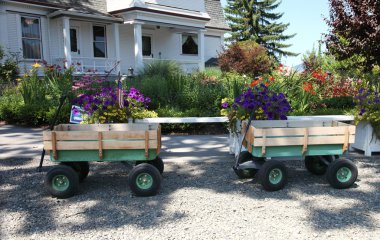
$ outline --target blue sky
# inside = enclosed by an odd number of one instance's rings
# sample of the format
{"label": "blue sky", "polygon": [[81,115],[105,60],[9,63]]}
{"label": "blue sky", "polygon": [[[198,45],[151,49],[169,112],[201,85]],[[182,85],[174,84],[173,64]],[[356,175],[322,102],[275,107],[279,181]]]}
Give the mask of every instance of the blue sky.
{"label": "blue sky", "polygon": [[[274,12],[283,12],[284,14],[280,21],[284,23],[291,23],[286,33],[289,34],[296,33],[297,35],[286,42],[293,45],[289,50],[301,54],[297,57],[290,57],[282,59],[283,63],[290,66],[295,66],[301,63],[302,55],[308,51],[312,50],[313,46],[318,47],[318,41],[322,38],[321,34],[327,32],[327,26],[323,19],[329,15],[329,9],[328,0],[282,0],[281,5]],[[227,0],[221,0],[223,6],[226,6]]]}

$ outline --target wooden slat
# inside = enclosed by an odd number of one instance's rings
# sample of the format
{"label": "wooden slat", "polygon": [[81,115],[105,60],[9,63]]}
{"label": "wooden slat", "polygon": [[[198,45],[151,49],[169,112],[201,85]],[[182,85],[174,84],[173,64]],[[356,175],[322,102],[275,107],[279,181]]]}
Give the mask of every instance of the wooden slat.
{"label": "wooden slat", "polygon": [[140,124],[134,123],[130,123],[132,124],[64,124],[58,125],[61,127],[60,131],[131,131],[135,130],[136,131],[155,130],[158,128],[158,124],[146,124],[142,123]]}
{"label": "wooden slat", "polygon": [[99,159],[102,160],[103,160],[103,144],[102,137],[103,139],[102,132],[98,132],[98,141],[99,155]]}
{"label": "wooden slat", "polygon": [[149,156],[149,131],[145,131],[145,156],[148,160]]}
{"label": "wooden slat", "polygon": [[[267,137],[274,136],[291,136],[298,135],[303,136],[304,134],[304,129],[306,128],[267,128],[269,129],[265,129],[266,135]],[[309,128],[308,129],[308,134],[309,136],[318,135],[344,135],[347,127],[311,127]],[[263,133],[263,129],[257,128],[255,130],[255,137],[262,137]],[[352,125],[348,127],[350,131],[350,134],[355,134],[356,130],[356,127]]]}
{"label": "wooden slat", "polygon": [[[254,142],[254,146],[256,147],[265,146],[267,147],[272,146],[287,146],[298,145],[302,146],[304,141],[304,137],[295,137],[273,138],[266,138],[266,140],[263,136],[263,138],[255,138]],[[310,137],[309,135],[308,141],[308,145],[313,145],[334,144],[343,144],[345,140],[345,136],[341,135],[343,136],[332,136]],[[353,143],[355,140],[355,136],[353,135],[349,135],[349,143]]]}
{"label": "wooden slat", "polygon": [[346,127],[345,132],[344,140],[343,149],[343,153],[344,153],[348,150],[349,140],[350,136],[349,127]]}
{"label": "wooden slat", "polygon": [[[56,138],[58,141],[61,140],[97,140],[98,138],[98,131],[57,131],[56,134]],[[139,139],[145,139],[145,131],[104,131],[102,137],[103,135],[103,139],[116,140]],[[151,130],[153,131],[149,131],[150,140],[151,139],[156,139],[157,137],[157,131]],[[44,132],[43,137],[44,140],[50,140],[51,138],[51,132]]]}
{"label": "wooden slat", "polygon": [[160,153],[161,149],[161,125],[159,125],[157,129],[157,147],[156,154],[158,155]]}
{"label": "wooden slat", "polygon": [[261,144],[262,148],[262,156],[265,156],[266,154],[266,148],[267,144],[266,146],[267,142],[266,144],[267,139],[266,138],[266,134],[265,129],[262,134],[263,136],[262,140],[261,138],[262,142],[262,146]]}
{"label": "wooden slat", "polygon": [[251,135],[252,137],[251,125],[248,129],[248,131],[246,135],[246,140],[245,138],[247,145],[247,150],[250,152],[252,152],[252,148]]}
{"label": "wooden slat", "polygon": [[[295,128],[316,127],[325,127],[332,126],[332,125],[334,121],[328,120],[324,121],[318,120],[256,120],[251,123],[255,128]],[[339,122],[337,122],[337,126],[348,126],[350,125],[345,123]]]}
{"label": "wooden slat", "polygon": [[308,144],[308,128],[305,128],[304,131],[304,140],[303,144],[302,155],[304,155],[306,153]]}
{"label": "wooden slat", "polygon": [[53,151],[53,155],[54,159],[58,159],[57,151],[57,147],[56,134],[54,131],[51,135],[51,142],[52,146],[51,148]]}
{"label": "wooden slat", "polygon": [[[56,149],[59,150],[97,150],[99,146],[98,141],[58,141],[56,145]],[[143,140],[139,141],[103,141],[103,150],[122,149],[145,149],[145,142],[146,141]],[[50,141],[44,141],[44,146],[45,150],[52,150],[52,142]],[[155,140],[149,140],[149,146],[152,150],[157,148],[157,141]]]}

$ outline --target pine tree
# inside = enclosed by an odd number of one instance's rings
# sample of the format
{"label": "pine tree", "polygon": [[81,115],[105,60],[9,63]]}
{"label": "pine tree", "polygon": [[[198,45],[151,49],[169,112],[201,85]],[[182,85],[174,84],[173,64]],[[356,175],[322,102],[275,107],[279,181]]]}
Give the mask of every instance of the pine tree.
{"label": "pine tree", "polygon": [[232,30],[231,36],[229,40],[234,41],[238,41],[253,40],[266,48],[269,54],[273,56],[278,60],[283,56],[297,56],[297,54],[284,50],[286,48],[292,46],[283,42],[295,36],[295,34],[285,36],[284,31],[288,28],[289,24],[285,24],[277,22],[283,15],[283,13],[276,13],[272,12],[281,4],[281,1],[275,0],[228,0],[228,5],[225,9],[227,19]]}

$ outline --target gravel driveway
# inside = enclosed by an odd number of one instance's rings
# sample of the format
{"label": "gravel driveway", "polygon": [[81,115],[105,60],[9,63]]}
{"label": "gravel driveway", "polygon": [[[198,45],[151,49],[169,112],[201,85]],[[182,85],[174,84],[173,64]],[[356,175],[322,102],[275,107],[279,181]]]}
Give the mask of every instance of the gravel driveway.
{"label": "gravel driveway", "polygon": [[0,159],[0,239],[171,239],[379,239],[380,233],[380,157],[365,158],[358,155],[350,155],[359,168],[359,179],[353,188],[345,190],[338,190],[331,188],[323,177],[310,175],[304,168],[301,161],[288,161],[290,181],[284,190],[276,192],[265,192],[255,180],[238,180],[231,167],[234,160],[228,153],[226,136],[184,136],[168,137],[163,138],[164,150],[162,154],[165,164],[162,189],[157,196],[145,198],[133,196],[128,188],[127,177],[130,166],[119,163],[95,163],[90,166],[90,175],[81,185],[79,194],[69,199],[59,200],[49,196],[43,187],[43,178],[53,164],[46,162],[43,173],[37,172],[38,158],[20,159]]}

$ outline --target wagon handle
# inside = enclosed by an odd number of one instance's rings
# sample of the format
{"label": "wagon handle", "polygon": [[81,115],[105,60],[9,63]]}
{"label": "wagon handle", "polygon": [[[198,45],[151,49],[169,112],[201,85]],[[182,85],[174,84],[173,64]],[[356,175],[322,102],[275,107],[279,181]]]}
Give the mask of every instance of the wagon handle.
{"label": "wagon handle", "polygon": [[239,161],[240,156],[242,149],[243,143],[244,141],[250,126],[254,116],[254,111],[252,111],[252,113],[250,115],[247,126],[246,125],[246,129],[243,137],[242,140],[239,150],[239,153],[235,161],[234,169],[235,168],[237,168],[240,162]]}
{"label": "wagon handle", "polygon": [[[65,100],[67,97],[67,95],[63,94],[60,98],[60,103],[58,107],[52,122],[50,124],[49,128],[51,131],[53,130],[58,118],[60,112]],[[42,171],[42,167],[46,151],[47,150],[43,149],[41,155],[39,167],[37,168],[38,170],[38,172],[40,172]]]}

